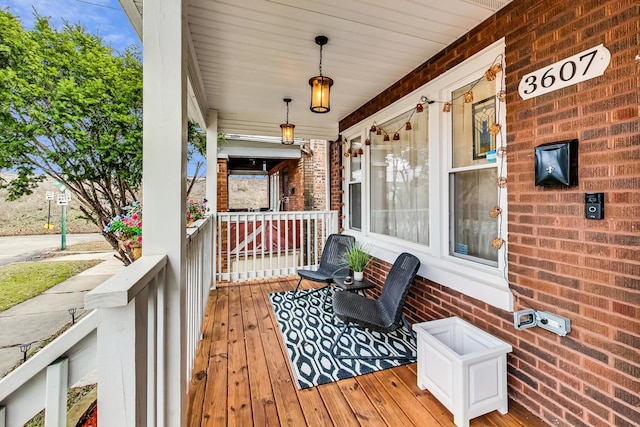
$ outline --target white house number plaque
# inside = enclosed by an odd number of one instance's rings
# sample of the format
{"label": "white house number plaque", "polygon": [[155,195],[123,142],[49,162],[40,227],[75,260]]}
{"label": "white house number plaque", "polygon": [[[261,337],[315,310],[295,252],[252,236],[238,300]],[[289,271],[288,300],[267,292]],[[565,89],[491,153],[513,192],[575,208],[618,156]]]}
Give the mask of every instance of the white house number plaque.
{"label": "white house number plaque", "polygon": [[609,65],[611,58],[610,51],[602,44],[590,49],[589,49],[523,76],[520,82],[518,89],[520,96],[524,99],[528,99],[582,82],[602,75]]}

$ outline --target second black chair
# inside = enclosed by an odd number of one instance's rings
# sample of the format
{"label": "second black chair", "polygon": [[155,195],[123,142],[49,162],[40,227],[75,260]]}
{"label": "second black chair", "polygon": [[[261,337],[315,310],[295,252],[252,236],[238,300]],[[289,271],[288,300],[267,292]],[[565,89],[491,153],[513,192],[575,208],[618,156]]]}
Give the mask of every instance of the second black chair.
{"label": "second black chair", "polygon": [[[299,298],[304,297],[319,291],[324,290],[328,293],[332,282],[335,277],[345,276],[349,274],[349,266],[345,264],[344,255],[348,248],[355,242],[355,237],[341,234],[331,234],[328,237],[323,249],[319,265],[317,270],[303,269],[298,269],[297,274],[301,277],[294,292],[294,298]],[[303,279],[315,282],[323,283],[326,285],[316,289],[305,291],[300,290],[300,286]]]}
{"label": "second black chair", "polygon": [[413,338],[413,334],[403,314],[403,308],[409,289],[420,266],[420,260],[410,253],[401,253],[394,263],[385,281],[379,298],[373,299],[349,292],[340,292],[333,296],[333,314],[343,322],[340,332],[330,349],[336,359],[355,359],[374,360],[378,359],[409,360],[416,358],[411,355],[394,355],[390,354],[376,355],[345,354],[346,350],[338,353],[337,348],[343,335],[352,327],[366,328],[385,333],[391,332],[404,325]]}

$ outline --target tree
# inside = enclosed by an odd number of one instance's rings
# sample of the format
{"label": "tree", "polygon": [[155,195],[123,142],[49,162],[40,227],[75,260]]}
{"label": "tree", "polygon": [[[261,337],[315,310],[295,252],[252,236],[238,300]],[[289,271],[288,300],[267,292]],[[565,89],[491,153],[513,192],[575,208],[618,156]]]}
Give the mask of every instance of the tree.
{"label": "tree", "polygon": [[[104,45],[99,37],[89,34],[80,26],[67,24],[60,30],[51,27],[47,19],[38,16],[33,30],[27,32],[11,13],[0,10],[0,133],[0,170],[13,170],[18,176],[10,181],[0,180],[0,188],[8,189],[8,199],[16,199],[31,192],[44,173],[64,184],[76,197],[86,218],[102,230],[113,217],[123,214],[123,208],[136,200],[142,177],[142,65],[139,53],[130,48],[119,54]],[[104,238],[118,251],[123,262],[128,265],[132,260],[113,235],[103,231]]]}
{"label": "tree", "polygon": [[[30,193],[47,174],[65,185],[75,196],[86,219],[95,224],[109,243],[118,251],[120,259],[127,265],[134,260],[128,247],[123,246],[115,234],[104,229],[112,219],[124,216],[138,198],[142,176],[142,64],[139,52],[129,48],[120,54],[104,44],[99,37],[87,33],[81,26],[65,24],[61,31],[51,27],[47,19],[36,15],[36,23],[32,31],[26,31],[18,20],[8,12],[0,10],[0,136],[0,171],[7,169],[17,173],[16,177],[8,182],[0,178],[0,187],[8,190],[8,199],[13,200]],[[196,124],[188,123],[188,161],[198,153],[203,159],[206,154],[206,136]],[[194,175],[187,181],[187,199],[205,163],[197,161]],[[218,134],[218,144],[225,143],[224,134]]]}

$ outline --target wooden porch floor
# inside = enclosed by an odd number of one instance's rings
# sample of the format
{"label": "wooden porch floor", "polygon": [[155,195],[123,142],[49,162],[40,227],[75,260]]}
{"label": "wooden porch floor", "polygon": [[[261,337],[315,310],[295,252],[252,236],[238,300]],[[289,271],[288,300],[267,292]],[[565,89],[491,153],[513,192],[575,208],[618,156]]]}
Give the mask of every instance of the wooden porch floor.
{"label": "wooden porch floor", "polygon": [[[268,293],[294,289],[298,277],[284,279],[224,285],[211,293],[205,315],[203,329],[204,337],[199,346],[187,404],[188,426],[323,426],[454,426],[452,415],[427,391],[420,390],[416,384],[416,363],[302,390],[298,390],[293,380],[279,330],[268,299]],[[471,426],[547,426],[515,402],[510,401],[509,413],[503,416],[496,411],[471,421]]]}

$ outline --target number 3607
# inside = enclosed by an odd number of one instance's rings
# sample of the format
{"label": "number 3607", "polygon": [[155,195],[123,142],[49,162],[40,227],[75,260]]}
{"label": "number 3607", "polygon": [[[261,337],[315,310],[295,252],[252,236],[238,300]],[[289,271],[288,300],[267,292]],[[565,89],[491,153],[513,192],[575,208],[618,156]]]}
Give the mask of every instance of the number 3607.
{"label": "number 3607", "polygon": [[559,89],[602,75],[608,66],[610,62],[611,55],[608,49],[602,45],[596,47],[577,54],[531,73],[522,77],[519,86],[519,94],[524,99],[530,98]]}

